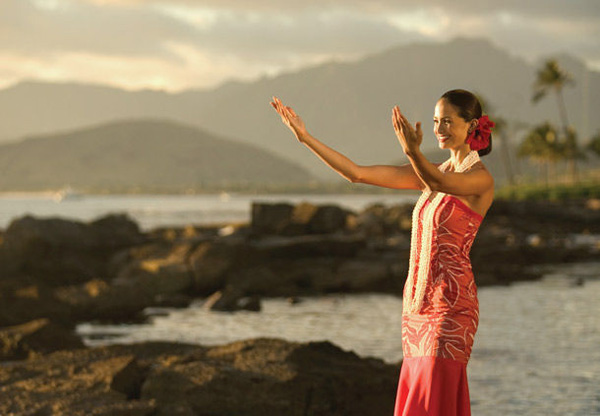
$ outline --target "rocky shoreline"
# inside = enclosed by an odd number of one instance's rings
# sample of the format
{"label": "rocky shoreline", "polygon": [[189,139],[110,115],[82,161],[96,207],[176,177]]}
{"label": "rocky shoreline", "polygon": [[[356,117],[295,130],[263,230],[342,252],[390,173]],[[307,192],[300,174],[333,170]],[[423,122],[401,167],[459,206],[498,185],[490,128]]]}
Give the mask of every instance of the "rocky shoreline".
{"label": "rocky shoreline", "polygon": [[331,416],[388,415],[392,413],[399,366],[386,364],[377,359],[362,359],[327,342],[299,344],[275,339],[260,338],[210,348],[173,343],[147,343],[61,351],[26,361],[0,364],[0,415],[136,416],[216,416],[313,415]]}
{"label": "rocky shoreline", "polygon": [[[211,297],[208,303],[212,309],[231,310],[242,307],[255,310],[260,309],[260,297],[282,297],[313,296],[328,293],[384,292],[400,296],[407,272],[410,246],[411,204],[391,206],[374,205],[357,214],[332,205],[292,204],[255,204],[252,208],[252,221],[248,224],[231,224],[158,229],[143,233],[135,222],[124,215],[110,215],[89,223],[57,219],[39,219],[29,216],[16,219],[0,235],[0,327],[21,324],[42,317],[66,326],[89,320],[136,320],[140,311],[149,306],[186,306],[193,299]],[[598,256],[599,247],[579,242],[575,236],[600,235],[600,209],[596,200],[574,202],[569,205],[538,202],[510,202],[496,200],[483,222],[470,253],[478,287],[540,277],[528,269],[533,265],[592,260]]]}
{"label": "rocky shoreline", "polygon": [[[261,297],[317,296],[328,293],[383,292],[400,296],[408,266],[412,204],[390,206],[374,205],[357,214],[333,205],[253,204],[251,223],[157,229],[144,233],[125,215],[110,215],[89,223],[57,219],[17,218],[0,235],[0,362],[0,414],[62,415],[93,414],[145,415],[364,414],[390,414],[398,368],[372,359],[361,359],[330,344],[299,344],[276,340],[248,340],[217,348],[154,343],[86,349],[73,331],[75,323],[87,321],[128,321],[140,319],[142,309],[151,306],[186,306],[195,298],[206,298],[205,307],[216,310],[261,309]],[[478,286],[505,284],[539,277],[530,266],[598,259],[598,243],[583,243],[576,237],[600,235],[600,202],[593,200],[566,203],[497,201],[484,219],[470,254]],[[320,356],[323,362],[340,362],[339,375],[327,374],[327,367],[308,360],[293,365],[284,351],[299,351]]]}

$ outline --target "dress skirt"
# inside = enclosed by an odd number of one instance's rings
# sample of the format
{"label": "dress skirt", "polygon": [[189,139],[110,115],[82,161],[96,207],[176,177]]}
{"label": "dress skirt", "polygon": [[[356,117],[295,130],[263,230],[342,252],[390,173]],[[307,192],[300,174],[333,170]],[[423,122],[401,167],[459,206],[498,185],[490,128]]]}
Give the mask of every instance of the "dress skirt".
{"label": "dress skirt", "polygon": [[403,358],[396,399],[394,416],[471,416],[469,393],[466,369],[467,364],[453,359],[439,357],[422,356],[418,357]]}

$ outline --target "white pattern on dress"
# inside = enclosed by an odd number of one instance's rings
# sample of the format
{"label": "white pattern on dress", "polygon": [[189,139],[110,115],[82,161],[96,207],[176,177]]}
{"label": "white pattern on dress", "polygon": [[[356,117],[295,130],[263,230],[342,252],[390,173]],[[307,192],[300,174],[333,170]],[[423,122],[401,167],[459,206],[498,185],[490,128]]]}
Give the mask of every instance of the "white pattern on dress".
{"label": "white pattern on dress", "polygon": [[[437,208],[446,194],[438,191],[429,205],[425,207],[422,222],[422,233],[420,241],[417,241],[417,235],[419,216],[421,210],[431,194],[431,190],[425,190],[418,200],[413,211],[412,219],[411,240],[411,249],[409,267],[409,273],[405,285],[408,285],[407,295],[403,301],[403,314],[417,313],[422,307],[430,264],[433,229],[433,219]],[[463,160],[454,172],[461,173],[469,169],[476,163],[481,160],[477,151],[471,151]],[[449,159],[437,167],[442,173],[451,163],[451,159]],[[415,273],[416,275],[416,285],[415,286]]]}

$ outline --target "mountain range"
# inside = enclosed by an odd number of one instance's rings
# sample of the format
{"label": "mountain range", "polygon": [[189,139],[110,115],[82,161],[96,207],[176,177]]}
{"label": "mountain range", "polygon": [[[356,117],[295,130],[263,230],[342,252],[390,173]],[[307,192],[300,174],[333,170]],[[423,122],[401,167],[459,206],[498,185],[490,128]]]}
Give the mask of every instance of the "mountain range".
{"label": "mountain range", "polygon": [[95,192],[184,192],[188,190],[223,189],[261,185],[275,185],[295,183],[305,184],[313,179],[305,169],[255,146],[217,137],[200,129],[164,120],[144,120],[119,121],[64,133],[30,138],[22,141],[0,145],[0,191],[26,190],[38,191],[69,186],[79,191]]}
{"label": "mountain range", "polygon": [[[418,43],[396,47],[349,62],[332,62],[250,82],[230,82],[209,90],[188,90],[177,93],[157,91],[128,91],[104,86],[24,82],[0,91],[0,141],[21,140],[32,135],[47,134],[127,118],[161,118],[183,123],[243,143],[249,143],[298,164],[323,181],[337,181],[341,178],[295,140],[268,103],[275,94],[300,115],[313,135],[360,164],[383,164],[405,162],[391,124],[391,108],[398,104],[411,122],[422,121],[425,134],[423,148],[443,160],[446,156],[437,149],[432,120],[435,101],[447,90],[457,88],[469,89],[482,96],[489,105],[490,118],[501,116],[509,121],[508,135],[514,147],[526,131],[517,129],[517,123],[532,125],[547,120],[558,124],[558,107],[553,95],[535,105],[531,103],[532,87],[541,62],[529,63],[486,40],[458,38],[444,43]],[[600,129],[600,119],[593,116],[593,109],[600,108],[600,73],[588,70],[582,62],[567,55],[559,55],[558,61],[574,78],[576,84],[565,88],[564,93],[570,123],[576,127],[583,143]],[[498,154],[487,156],[493,172],[502,177]]]}

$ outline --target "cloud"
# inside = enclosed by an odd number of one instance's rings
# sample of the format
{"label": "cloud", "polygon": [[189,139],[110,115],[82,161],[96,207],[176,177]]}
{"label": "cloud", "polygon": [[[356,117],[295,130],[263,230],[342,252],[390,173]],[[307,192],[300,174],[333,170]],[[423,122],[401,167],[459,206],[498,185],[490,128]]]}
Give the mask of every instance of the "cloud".
{"label": "cloud", "polygon": [[449,14],[454,15],[466,13],[471,14],[484,15],[488,13],[505,12],[534,18],[555,16],[567,19],[582,17],[598,16],[600,12],[600,3],[596,0],[531,0],[527,1],[519,0],[461,0],[450,3],[445,0],[307,0],[300,1],[294,0],[251,0],[246,1],[232,0],[71,0],[83,3],[90,3],[107,6],[120,7],[136,5],[177,5],[195,8],[264,12],[271,13],[277,12],[292,13],[305,10],[330,10],[334,9],[353,10],[360,14],[369,13],[380,14],[390,12],[402,13],[420,9],[442,8]]}
{"label": "cloud", "polygon": [[441,0],[309,0],[303,1],[237,0],[1,0],[0,29],[0,56],[5,57],[0,72],[12,79],[23,77],[101,82],[133,88],[144,86],[162,86],[169,89],[215,85],[229,78],[249,79],[268,73],[293,69],[331,59],[350,59],[414,41],[444,41],[457,36],[483,37],[514,53],[532,60],[542,55],[567,50],[590,63],[600,62],[600,3],[596,0],[579,0],[567,2],[560,0],[515,1],[463,0],[450,4]]}
{"label": "cloud", "polygon": [[168,51],[164,46],[165,40],[176,40],[192,36],[195,29],[175,19],[145,8],[127,9],[104,8],[92,5],[55,1],[51,3],[44,1],[3,0],[3,12],[0,16],[0,25],[2,33],[0,37],[0,48],[5,51],[19,52],[23,54],[46,54],[79,52],[122,55],[155,56],[168,55]]}

